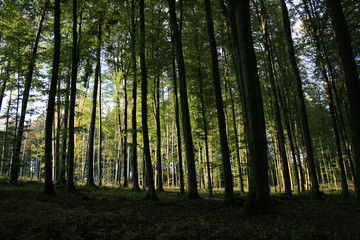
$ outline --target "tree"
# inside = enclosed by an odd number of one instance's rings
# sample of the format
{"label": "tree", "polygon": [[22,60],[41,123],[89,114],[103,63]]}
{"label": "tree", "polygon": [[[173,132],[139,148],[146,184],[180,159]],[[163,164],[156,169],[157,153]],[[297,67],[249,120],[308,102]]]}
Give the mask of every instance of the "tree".
{"label": "tree", "polygon": [[137,120],[136,116],[137,108],[137,71],[136,48],[136,28],[135,1],[133,0],[131,2],[131,43],[132,47],[131,58],[132,64],[133,82],[132,97],[133,101],[132,118],[132,152],[131,156],[133,181],[133,190],[138,192],[140,190],[138,178],[138,174],[137,153]]}
{"label": "tree", "polygon": [[60,6],[60,0],[55,0],[55,4],[54,31],[54,47],[53,64],[51,80],[48,102],[45,130],[45,185],[44,194],[55,194],[53,186],[52,177],[52,161],[53,157],[52,144],[52,140],[53,126],[55,106],[56,90],[59,73],[61,43],[60,24],[60,15],[61,11]]}
{"label": "tree", "polygon": [[291,186],[289,169],[285,146],[285,141],[281,119],[281,115],[280,110],[275,81],[272,56],[271,55],[270,43],[270,39],[268,31],[267,21],[267,15],[265,7],[263,0],[260,1],[261,7],[261,16],[258,16],[262,33],[267,63],[267,69],[268,77],[270,82],[271,92],[273,100],[273,106],[274,110],[276,131],[277,143],[277,147],[279,152],[282,165],[282,169],[285,188],[285,194],[291,195]]}
{"label": "tree", "polygon": [[169,6],[170,19],[170,23],[171,29],[173,33],[173,37],[175,46],[176,58],[178,66],[180,99],[181,106],[182,126],[184,140],[185,144],[187,161],[188,175],[188,197],[191,199],[198,199],[199,197],[197,188],[196,173],[195,165],[194,150],[191,127],[189,110],[188,103],[185,68],[182,46],[181,38],[177,21],[175,7],[175,0],[168,0]]}
{"label": "tree", "polygon": [[251,32],[250,9],[250,0],[242,1],[229,0],[229,13],[230,21],[232,26],[231,30],[235,32],[238,41],[234,42],[233,46],[235,47],[234,51],[238,52],[241,62],[241,69],[238,69],[239,73],[241,72],[244,89],[242,93],[246,101],[246,110],[244,113],[246,119],[245,123],[249,152],[249,190],[244,207],[244,213],[263,213],[271,211],[272,207],[270,197],[270,193],[268,180],[267,151],[267,144],[265,132],[265,124],[263,107],[263,103],[260,90],[260,84],[257,71],[256,59]]}
{"label": "tree", "polygon": [[140,16],[140,58],[142,79],[141,90],[142,97],[141,101],[142,105],[142,111],[141,116],[142,120],[143,142],[143,149],[145,158],[146,168],[147,184],[149,189],[148,192],[148,197],[152,200],[158,200],[155,190],[153,175],[153,169],[151,161],[150,148],[149,144],[148,121],[147,116],[148,118],[148,113],[147,100],[148,90],[147,86],[148,84],[146,64],[145,51],[145,23],[144,4],[144,0],[140,0],[139,8]]}
{"label": "tree", "polygon": [[228,201],[234,201],[233,183],[231,167],[230,158],[230,154],[227,137],[226,123],[225,119],[224,110],[224,106],[222,96],[221,86],[220,79],[219,66],[218,61],[217,46],[215,38],[212,13],[211,8],[210,0],[204,0],[206,16],[207,24],[210,47],[211,56],[213,81],[216,103],[217,114],[218,122],[218,126],[220,135],[221,151],[222,155],[223,173],[223,177],[225,185],[225,196]]}
{"label": "tree", "polygon": [[295,86],[298,112],[303,136],[303,140],[305,145],[306,155],[311,183],[311,187],[312,197],[315,199],[321,199],[315,164],[313,149],[312,140],[309,127],[307,114],[303,92],[301,79],[295,56],[293,41],[291,36],[291,32],[290,21],[286,5],[285,0],[281,0],[282,17],[284,26],[288,52],[291,66],[295,79]]}
{"label": "tree", "polygon": [[36,63],[37,54],[41,33],[43,30],[43,25],[45,18],[49,0],[45,0],[38,26],[33,46],[31,52],[31,56],[25,81],[25,86],[22,99],[21,111],[21,115],[20,117],[18,126],[14,152],[11,167],[11,183],[18,184],[20,159],[21,145],[23,138],[24,129],[25,123],[25,119],[29,97],[33,76],[34,71]]}
{"label": "tree", "polygon": [[72,35],[72,56],[71,79],[71,86],[70,99],[69,122],[69,129],[68,152],[68,161],[67,184],[67,192],[71,193],[76,191],[74,184],[74,170],[75,148],[75,141],[74,137],[75,133],[75,117],[76,95],[76,89],[78,66],[79,57],[78,54],[78,32],[77,28],[78,22],[78,4],[77,0],[73,0],[73,13],[72,18],[73,16]]}
{"label": "tree", "polygon": [[[346,92],[349,103],[349,110],[348,114],[351,137],[357,175],[359,175],[360,171],[360,128],[359,124],[360,120],[360,110],[358,105],[360,101],[360,82],[351,42],[348,26],[342,9],[341,0],[327,0],[327,6],[330,16],[335,40],[339,55],[342,70],[346,86]],[[360,205],[360,177],[357,176],[355,182],[355,204],[358,208]]]}

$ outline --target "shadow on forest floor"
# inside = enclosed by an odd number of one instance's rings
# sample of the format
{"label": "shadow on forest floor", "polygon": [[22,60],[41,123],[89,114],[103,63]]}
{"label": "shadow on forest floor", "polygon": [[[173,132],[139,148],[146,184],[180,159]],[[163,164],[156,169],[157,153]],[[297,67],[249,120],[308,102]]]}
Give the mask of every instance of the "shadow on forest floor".
{"label": "shadow on forest floor", "polygon": [[43,184],[35,182],[23,182],[17,186],[9,185],[3,182],[0,186],[0,239],[127,239],[254,239],[360,239],[360,210],[353,207],[351,201],[343,201],[338,193],[325,194],[323,201],[314,201],[306,196],[299,196],[287,197],[280,195],[272,195],[273,204],[277,210],[275,214],[246,216],[241,213],[241,204],[243,200],[238,193],[236,205],[229,205],[222,201],[222,193],[217,193],[213,196],[201,194],[202,200],[198,201],[191,201],[175,192],[159,193],[160,201],[155,202],[142,200],[146,192],[137,193],[126,189],[105,187],[96,189],[78,186],[80,194],[66,194],[62,187],[57,187],[57,195],[49,196],[42,194]]}

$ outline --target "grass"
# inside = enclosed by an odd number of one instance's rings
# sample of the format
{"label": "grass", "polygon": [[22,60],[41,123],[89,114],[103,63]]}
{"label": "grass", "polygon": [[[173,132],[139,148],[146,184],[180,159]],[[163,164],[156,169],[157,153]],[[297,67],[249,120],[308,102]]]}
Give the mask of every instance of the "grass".
{"label": "grass", "polygon": [[22,182],[17,186],[9,185],[4,181],[0,181],[0,239],[151,239],[360,239],[360,222],[359,209],[353,208],[351,201],[343,201],[337,192],[326,193],[323,201],[312,201],[308,195],[288,197],[278,194],[272,194],[272,199],[277,212],[273,214],[263,215],[244,216],[241,212],[241,206],[244,196],[237,193],[237,204],[229,205],[222,201],[223,193],[217,190],[212,197],[205,192],[200,192],[202,199],[198,201],[190,201],[185,197],[181,197],[176,190],[158,193],[160,201],[154,202],[143,199],[147,192],[136,193],[130,190],[121,188],[105,187],[95,189],[84,186],[78,186],[80,194],[66,194],[63,188],[56,186],[57,196],[47,196],[42,193],[43,187],[42,183],[28,181]]}

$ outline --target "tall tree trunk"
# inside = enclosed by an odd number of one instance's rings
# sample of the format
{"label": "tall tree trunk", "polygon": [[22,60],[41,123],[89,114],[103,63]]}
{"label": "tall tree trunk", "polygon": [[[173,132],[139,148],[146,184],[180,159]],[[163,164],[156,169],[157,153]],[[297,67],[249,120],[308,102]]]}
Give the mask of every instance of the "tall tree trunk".
{"label": "tall tree trunk", "polygon": [[172,39],[172,52],[173,58],[172,62],[173,78],[174,96],[175,100],[174,102],[175,114],[175,119],[177,138],[177,150],[179,167],[180,189],[180,195],[185,195],[184,184],[183,161],[182,156],[182,152],[181,131],[180,127],[179,108],[178,94],[177,77],[176,68],[175,55],[174,42],[173,38],[173,34],[171,35]]}
{"label": "tall tree trunk", "polygon": [[360,169],[360,124],[359,126],[360,118],[360,110],[358,105],[360,101],[360,84],[359,77],[351,43],[350,35],[345,17],[342,9],[341,0],[327,0],[327,7],[329,11],[335,40],[337,45],[341,66],[345,81],[346,87],[346,91],[349,103],[349,109],[348,116],[350,124],[350,128],[352,144],[355,161],[355,166],[357,175],[355,182],[355,205],[360,208],[360,179],[359,175]]}
{"label": "tall tree trunk", "polygon": [[306,158],[308,165],[309,172],[311,183],[311,187],[312,197],[315,199],[321,199],[315,164],[312,141],[308,121],[307,114],[303,92],[302,83],[298,67],[295,56],[293,41],[291,36],[291,32],[290,21],[286,5],[285,0],[281,0],[282,15],[286,38],[289,57],[292,70],[294,74],[295,80],[295,88],[297,101],[297,105],[301,126],[306,153]]}
{"label": "tall tree trunk", "polygon": [[207,25],[211,56],[212,70],[213,83],[215,94],[218,123],[219,131],[222,157],[223,173],[223,178],[225,186],[225,196],[226,200],[230,201],[234,201],[233,183],[233,179],[231,167],[230,157],[230,153],[228,143],[226,125],[221,86],[219,68],[218,60],[217,47],[214,31],[213,20],[212,16],[210,0],[204,0],[205,8]]}
{"label": "tall tree trunk", "polygon": [[339,132],[337,120],[336,115],[337,115],[335,107],[334,98],[330,86],[329,78],[326,71],[325,62],[321,48],[321,43],[317,24],[310,11],[309,6],[306,0],[303,0],[306,12],[310,20],[312,31],[313,37],[315,41],[315,46],[317,50],[317,56],[319,61],[320,67],[324,82],[325,89],[327,94],[329,108],[335,137],[335,141],[337,149],[338,157],[338,164],[340,172],[340,177],[342,189],[342,196],[346,199],[350,198],[349,194],[347,181],[346,177],[342,151]]}
{"label": "tall tree trunk", "polygon": [[161,133],[160,112],[160,79],[159,72],[157,72],[155,78],[155,82],[154,86],[155,88],[155,94],[154,98],[155,102],[155,111],[156,131],[156,137],[157,145],[156,150],[157,164],[156,162],[157,168],[157,190],[160,191],[164,191],[163,186],[162,166],[161,145]]}
{"label": "tall tree trunk", "polygon": [[274,72],[273,67],[273,63],[271,55],[271,44],[267,26],[267,14],[263,0],[260,1],[261,7],[261,16],[258,12],[258,17],[260,22],[260,26],[262,31],[265,51],[267,63],[267,71],[270,82],[270,85],[272,94],[273,106],[275,118],[276,137],[277,141],[276,140],[278,150],[280,155],[280,159],[282,164],[282,170],[285,190],[285,194],[290,195],[292,194],[291,189],[291,185],[289,169],[285,146],[285,139],[281,119],[281,115],[277,93]]}
{"label": "tall tree trunk", "polygon": [[95,186],[94,175],[94,150],[95,130],[96,118],[97,98],[99,82],[101,71],[101,55],[102,33],[102,16],[100,16],[98,28],[97,38],[97,42],[98,46],[97,45],[96,60],[95,74],[93,94],[92,107],[90,127],[89,134],[89,139],[88,150],[87,163],[88,167],[87,178],[87,182],[86,184],[90,186]]}
{"label": "tall tree trunk", "polygon": [[68,165],[67,180],[67,193],[76,192],[74,181],[74,172],[75,150],[75,125],[74,127],[76,100],[76,89],[78,66],[79,59],[78,50],[78,34],[77,27],[78,23],[77,18],[78,7],[77,0],[73,0],[73,18],[72,35],[73,33],[72,40],[72,56],[71,79],[70,105],[69,118],[69,128],[68,151],[68,162],[67,167]]}
{"label": "tall tree trunk", "polygon": [[102,129],[102,82],[101,77],[100,75],[99,84],[99,130],[99,134],[98,138],[99,142],[98,159],[98,170],[99,182],[99,186],[102,186],[103,180],[103,168],[102,149],[102,143],[103,139],[102,134],[103,136]]}
{"label": "tall tree trunk", "polygon": [[69,108],[69,104],[70,84],[70,75],[69,77],[66,81],[66,92],[64,106],[63,123],[62,127],[63,131],[62,138],[62,145],[61,156],[59,166],[59,170],[57,182],[58,184],[62,184],[66,182],[65,176],[66,172],[65,170],[66,168],[66,160],[68,159],[67,148],[68,128]]}
{"label": "tall tree trunk", "polygon": [[176,16],[175,5],[175,0],[168,0],[169,5],[170,19],[170,25],[173,33],[176,52],[176,57],[178,65],[179,81],[180,92],[181,112],[182,119],[184,140],[185,144],[187,161],[188,175],[188,197],[191,199],[198,199],[199,197],[197,186],[196,173],[195,159],[194,154],[194,149],[192,135],[189,110],[188,103],[186,80],[184,59],[183,55],[182,46],[181,36],[179,30]]}
{"label": "tall tree trunk", "polygon": [[144,4],[144,0],[140,0],[140,56],[142,79],[141,91],[142,97],[142,119],[143,141],[143,148],[145,160],[146,168],[147,183],[149,191],[148,192],[148,197],[152,200],[158,200],[157,195],[155,190],[153,174],[153,168],[151,160],[148,127],[148,109],[147,105],[148,85],[148,81],[146,64],[145,51],[145,23]]}
{"label": "tall tree trunk", "polygon": [[48,6],[49,0],[44,0],[44,4],[37,31],[35,36],[35,40],[32,48],[29,65],[28,66],[28,71],[25,80],[25,85],[24,90],[22,96],[21,115],[19,121],[15,142],[15,146],[14,153],[11,166],[11,183],[18,184],[20,161],[20,156],[21,146],[23,138],[25,119],[30,92],[32,81],[32,79],[36,63],[37,52],[39,44],[41,33],[43,29],[43,25]]}
{"label": "tall tree trunk", "polygon": [[236,27],[231,30],[237,30],[238,43],[236,46],[240,54],[242,75],[244,90],[243,94],[246,101],[246,111],[244,112],[247,124],[246,128],[249,151],[249,165],[250,169],[249,176],[249,191],[244,208],[245,213],[262,213],[270,211],[272,207],[270,198],[270,194],[268,178],[268,173],[267,144],[265,130],[265,125],[262,96],[260,90],[260,84],[257,71],[256,59],[251,32],[251,25],[249,0],[241,1],[229,0],[230,14],[230,21],[235,20]]}
{"label": "tall tree trunk", "polygon": [[238,135],[237,125],[235,111],[235,106],[233,94],[231,88],[229,88],[228,91],[229,91],[231,104],[232,119],[235,137],[235,144],[236,156],[238,168],[239,176],[239,180],[240,192],[243,193],[244,193],[244,185],[242,173],[241,158],[240,151],[240,147]]}
{"label": "tall tree trunk", "polygon": [[46,194],[55,194],[52,178],[52,162],[53,156],[52,145],[53,127],[55,107],[55,103],[57,83],[59,75],[60,57],[61,40],[60,27],[60,15],[61,11],[60,7],[60,0],[55,0],[55,4],[54,31],[54,48],[53,61],[51,82],[50,86],[48,102],[46,119],[45,128],[45,187],[43,193]]}
{"label": "tall tree trunk", "polygon": [[124,95],[124,123],[123,134],[124,132],[123,139],[123,144],[124,142],[123,149],[123,157],[124,161],[123,174],[123,179],[124,179],[123,183],[123,187],[126,188],[128,187],[128,146],[127,142],[128,126],[128,105],[127,86],[127,74],[128,73],[124,74],[124,83],[123,87]]}
{"label": "tall tree trunk", "polygon": [[136,34],[135,11],[135,0],[132,0],[131,5],[131,11],[132,15],[131,22],[131,39],[132,51],[131,56],[132,60],[133,82],[132,97],[133,101],[132,118],[132,155],[131,153],[132,161],[131,159],[132,165],[133,186],[133,190],[138,192],[140,191],[138,174],[137,151],[137,120],[136,116],[137,110],[137,72],[136,49]]}

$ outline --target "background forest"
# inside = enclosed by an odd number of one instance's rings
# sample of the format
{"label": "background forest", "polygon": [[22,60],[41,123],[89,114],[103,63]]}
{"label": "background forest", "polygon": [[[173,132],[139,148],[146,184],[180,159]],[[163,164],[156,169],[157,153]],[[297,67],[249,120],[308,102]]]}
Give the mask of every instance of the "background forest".
{"label": "background forest", "polygon": [[[360,46],[360,2],[348,0],[341,1],[333,0],[322,1],[308,0],[199,1],[75,0],[52,1],[48,0],[1,0],[0,5],[0,174],[16,184],[20,179],[45,181],[45,193],[55,193],[53,184],[66,186],[69,192],[76,191],[77,186],[84,184],[92,186],[118,186],[135,190],[148,189],[148,198],[157,199],[157,191],[175,190],[192,198],[198,198],[198,188],[210,194],[214,191],[225,189],[225,198],[232,202],[235,192],[248,193],[247,210],[264,213],[270,208],[269,191],[290,194],[299,194],[309,191],[314,198],[321,198],[321,191],[330,190],[341,191],[343,198],[349,198],[356,185],[356,173],[360,170],[358,105]],[[350,46],[351,56],[342,54],[342,46]],[[352,64],[349,72],[343,59],[352,59]],[[335,25],[342,20],[341,10],[346,18],[339,30]],[[360,189],[355,198],[356,204],[360,206]],[[348,42],[336,37],[352,38]]]}

